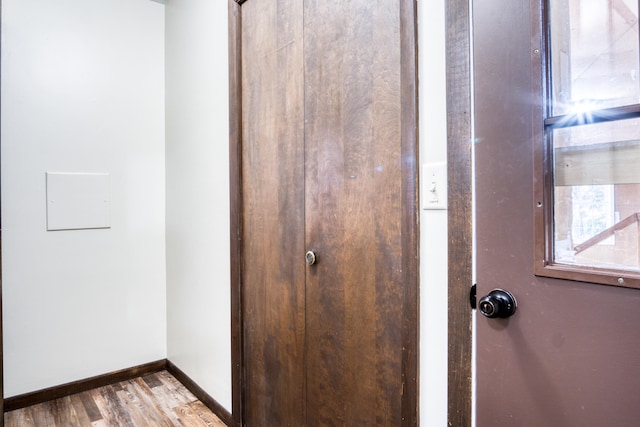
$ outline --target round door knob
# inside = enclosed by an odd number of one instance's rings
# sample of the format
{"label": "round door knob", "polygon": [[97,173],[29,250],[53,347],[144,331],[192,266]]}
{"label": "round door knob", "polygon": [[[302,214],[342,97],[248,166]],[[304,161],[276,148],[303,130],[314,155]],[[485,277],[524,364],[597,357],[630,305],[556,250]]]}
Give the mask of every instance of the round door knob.
{"label": "round door knob", "polygon": [[315,264],[316,262],[316,256],[314,252],[312,251],[308,251],[305,255],[306,263],[310,266]]}
{"label": "round door knob", "polygon": [[515,297],[510,293],[501,289],[495,289],[479,300],[478,305],[480,312],[485,316],[489,318],[507,318],[511,316],[516,312],[517,304]]}

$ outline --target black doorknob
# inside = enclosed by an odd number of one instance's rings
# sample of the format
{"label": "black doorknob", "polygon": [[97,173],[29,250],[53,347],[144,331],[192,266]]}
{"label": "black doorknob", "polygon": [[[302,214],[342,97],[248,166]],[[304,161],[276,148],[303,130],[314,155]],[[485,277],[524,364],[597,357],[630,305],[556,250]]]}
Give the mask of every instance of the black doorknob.
{"label": "black doorknob", "polygon": [[479,300],[478,305],[480,312],[485,316],[489,318],[507,318],[511,316],[516,312],[517,304],[515,297],[510,293],[501,289],[494,289],[490,293]]}

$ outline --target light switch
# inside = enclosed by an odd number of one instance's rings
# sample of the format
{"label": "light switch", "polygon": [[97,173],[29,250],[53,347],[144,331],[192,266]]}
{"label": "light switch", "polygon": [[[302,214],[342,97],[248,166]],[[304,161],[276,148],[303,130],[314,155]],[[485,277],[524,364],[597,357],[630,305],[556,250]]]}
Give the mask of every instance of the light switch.
{"label": "light switch", "polygon": [[422,179],[421,183],[422,193],[422,208],[426,210],[442,210],[447,209],[447,167],[445,162],[438,163],[422,164]]}

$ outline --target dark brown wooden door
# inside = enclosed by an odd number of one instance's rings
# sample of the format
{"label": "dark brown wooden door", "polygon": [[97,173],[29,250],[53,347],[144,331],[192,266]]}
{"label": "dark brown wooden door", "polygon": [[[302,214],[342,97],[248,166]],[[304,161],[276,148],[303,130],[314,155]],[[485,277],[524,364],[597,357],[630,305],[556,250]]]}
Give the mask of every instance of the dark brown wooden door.
{"label": "dark brown wooden door", "polygon": [[538,277],[534,276],[534,210],[539,208],[534,197],[534,126],[532,118],[541,101],[539,93],[541,75],[539,69],[541,43],[536,14],[530,14],[530,1],[482,0],[474,3],[475,107],[477,277],[478,297],[485,295],[495,288],[503,288],[514,294],[518,303],[516,315],[507,319],[491,319],[477,315],[477,427],[602,426],[637,426],[640,418],[640,294],[638,290]]}
{"label": "dark brown wooden door", "polygon": [[244,354],[244,421],[247,426],[271,425],[292,426],[304,417],[305,382],[302,362],[305,352],[305,339],[304,184],[305,180],[303,62],[302,3],[298,1],[249,0],[242,7],[242,219],[242,293]]}
{"label": "dark brown wooden door", "polygon": [[[414,4],[403,1],[248,0],[241,5],[242,69],[242,288],[244,408],[244,423],[249,426],[338,426],[407,425],[416,424],[417,325],[416,127]],[[304,254],[310,250],[316,253],[317,263],[307,266]]]}

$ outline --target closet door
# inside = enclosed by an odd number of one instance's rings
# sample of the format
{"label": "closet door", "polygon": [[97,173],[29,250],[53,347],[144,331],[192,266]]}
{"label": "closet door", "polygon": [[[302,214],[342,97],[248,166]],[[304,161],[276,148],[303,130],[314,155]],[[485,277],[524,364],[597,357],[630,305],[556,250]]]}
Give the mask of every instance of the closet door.
{"label": "closet door", "polygon": [[[414,19],[414,3],[401,0],[247,0],[242,3],[242,282],[244,421],[246,426],[385,425],[410,425],[416,423],[417,323],[416,119]],[[314,252],[316,263],[307,263],[306,252]]]}
{"label": "closet door", "polygon": [[308,268],[306,287],[307,391],[308,395],[307,414],[309,425],[401,426],[404,286],[412,286],[403,277],[403,224],[403,162],[401,138],[401,91],[400,12],[399,1],[335,1],[307,0],[305,4],[305,45],[306,241],[308,248],[317,251],[318,263]]}
{"label": "closet door", "polygon": [[242,5],[242,218],[242,292],[244,356],[244,419],[247,426],[301,426],[304,419],[305,269],[304,247],[304,134],[302,0],[249,0]]}

